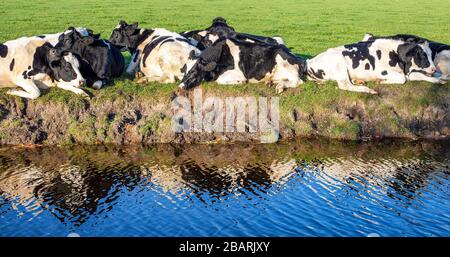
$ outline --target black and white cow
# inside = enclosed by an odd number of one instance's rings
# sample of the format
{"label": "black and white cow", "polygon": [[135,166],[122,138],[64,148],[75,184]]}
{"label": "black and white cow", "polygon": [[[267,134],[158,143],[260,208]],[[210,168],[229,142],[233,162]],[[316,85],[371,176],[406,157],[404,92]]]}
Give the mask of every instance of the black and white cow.
{"label": "black and white cow", "polygon": [[303,82],[301,78],[305,75],[306,69],[306,62],[301,58],[294,55],[283,45],[279,45],[247,42],[231,38],[222,38],[206,49],[199,55],[192,53],[189,61],[183,69],[186,73],[179,88],[188,89],[197,86],[204,81],[215,81],[219,84],[231,84],[254,83],[264,82],[269,85],[275,85],[277,92],[281,92],[286,88],[291,88],[296,87]]}
{"label": "black and white cow", "polygon": [[437,70],[431,58],[431,50],[427,41],[414,42],[407,42],[398,39],[382,38],[345,45],[330,49],[307,61],[308,69],[308,78],[320,83],[329,80],[337,81],[339,89],[376,94],[377,92],[365,86],[358,86],[355,82],[378,81],[383,84],[402,84],[409,80],[423,80],[424,74],[429,78]]}
{"label": "black and white cow", "polygon": [[212,21],[212,25],[206,29],[200,30],[187,31],[180,33],[183,36],[190,40],[192,44],[196,46],[201,50],[203,50],[210,46],[216,41],[220,38],[231,37],[241,40],[251,42],[260,42],[268,44],[284,44],[283,38],[279,37],[268,37],[236,32],[234,28],[228,25],[225,19],[221,17],[217,17]]}
{"label": "black and white cow", "polygon": [[68,31],[60,35],[58,42],[55,46],[59,51],[69,51],[80,57],[81,72],[87,81],[87,85],[91,86],[96,89],[100,89],[103,85],[107,84],[111,78],[120,77],[124,71],[125,63],[124,58],[119,49],[112,45],[107,40],[99,39],[99,35],[93,35],[92,31],[87,34],[81,34],[76,28],[70,27]]}
{"label": "black and white cow", "polygon": [[68,90],[80,95],[88,96],[83,90],[78,87],[86,83],[79,70],[79,63],[76,57],[69,52],[63,52],[59,53],[46,41],[40,38],[34,37],[25,37],[14,40],[8,41],[0,45],[0,87],[21,87],[23,90],[12,89],[6,93],[9,94],[31,99],[35,99],[41,95],[40,88],[47,88],[53,86]]}
{"label": "black and white cow", "polygon": [[[434,77],[443,80],[450,80],[450,45],[445,44],[436,42],[420,37],[412,35],[404,34],[400,34],[392,36],[378,36],[376,37],[369,33],[364,35],[363,41],[368,41],[376,39],[385,38],[397,39],[402,40],[406,42],[419,42],[424,40],[429,42],[429,44],[432,54],[432,59],[436,67],[437,71],[434,75]],[[428,77],[424,77],[424,80],[428,80]],[[429,82],[434,82],[433,80]]]}
{"label": "black and white cow", "polygon": [[181,70],[188,60],[191,52],[200,53],[200,50],[191,44],[187,39],[176,33],[161,28],[149,29],[138,28],[138,23],[131,24],[121,21],[117,27],[113,31],[110,40],[113,44],[122,47],[122,51],[128,49],[132,55],[131,61],[126,72],[132,74],[139,70],[145,75],[137,81],[143,83],[153,81],[164,83],[172,83],[183,78],[184,75]]}

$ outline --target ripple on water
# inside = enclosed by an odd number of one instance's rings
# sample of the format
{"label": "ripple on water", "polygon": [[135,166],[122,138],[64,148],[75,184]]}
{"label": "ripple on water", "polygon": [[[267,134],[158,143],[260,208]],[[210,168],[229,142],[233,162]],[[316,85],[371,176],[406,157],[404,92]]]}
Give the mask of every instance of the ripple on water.
{"label": "ripple on water", "polygon": [[96,146],[88,147],[75,146],[66,148],[44,147],[36,149],[5,148],[0,150],[0,235],[84,235],[209,236],[420,236],[450,235],[449,142],[394,142],[357,145],[312,141],[274,145],[208,145],[176,147],[166,145],[143,147]]}

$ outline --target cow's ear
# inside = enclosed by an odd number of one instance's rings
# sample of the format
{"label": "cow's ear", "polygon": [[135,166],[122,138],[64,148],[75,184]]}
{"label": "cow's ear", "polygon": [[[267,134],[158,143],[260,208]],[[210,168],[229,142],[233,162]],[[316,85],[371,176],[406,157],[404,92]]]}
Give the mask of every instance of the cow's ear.
{"label": "cow's ear", "polygon": [[134,23],[130,25],[127,26],[126,29],[127,34],[130,35],[134,34],[135,31],[138,27],[138,23],[136,23],[138,22]]}
{"label": "cow's ear", "polygon": [[86,36],[88,37],[84,37],[80,39],[83,44],[88,45],[92,44],[94,42],[94,38],[90,36]]}
{"label": "cow's ear", "polygon": [[204,66],[204,70],[209,72],[210,71],[214,70],[216,68],[217,64],[216,62],[210,62]]}
{"label": "cow's ear", "polygon": [[91,36],[95,39],[100,39],[101,33],[97,33],[99,34],[94,34]]}

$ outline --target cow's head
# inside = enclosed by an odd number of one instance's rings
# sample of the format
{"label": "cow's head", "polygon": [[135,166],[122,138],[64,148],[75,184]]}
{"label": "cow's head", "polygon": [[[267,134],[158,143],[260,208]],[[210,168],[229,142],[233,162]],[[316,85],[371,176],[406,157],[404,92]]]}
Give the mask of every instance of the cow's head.
{"label": "cow's head", "polygon": [[79,69],[80,65],[78,60],[76,56],[71,53],[67,51],[61,52],[54,48],[50,48],[47,55],[48,63],[49,67],[52,72],[52,78],[59,84],[65,84],[71,86],[78,87],[85,84],[85,80],[81,74]]}
{"label": "cow's head", "polygon": [[138,23],[128,24],[124,21],[120,21],[119,23],[114,30],[113,30],[109,40],[111,43],[119,47],[122,51],[126,51],[127,48],[137,48],[139,40],[139,32]]}
{"label": "cow's head", "polygon": [[432,52],[429,46],[428,41],[422,40],[417,42],[411,43],[413,42],[406,43],[399,45],[398,50],[399,59],[404,63],[404,70],[406,74],[407,74],[413,71],[425,72],[429,75],[433,74],[437,70],[432,59]]}
{"label": "cow's head", "polygon": [[206,61],[197,55],[193,49],[190,54],[189,59],[183,67],[182,70],[184,76],[179,87],[183,89],[187,89],[195,87],[199,85],[203,82],[208,75],[208,73],[212,72],[217,66],[216,62],[211,61],[211,62]]}
{"label": "cow's head", "polygon": [[95,40],[98,35],[94,35],[91,33],[87,32],[83,34],[83,33],[72,27],[70,27],[67,31],[60,35],[58,43],[55,46],[60,52],[73,50],[78,51],[87,46],[91,45]]}

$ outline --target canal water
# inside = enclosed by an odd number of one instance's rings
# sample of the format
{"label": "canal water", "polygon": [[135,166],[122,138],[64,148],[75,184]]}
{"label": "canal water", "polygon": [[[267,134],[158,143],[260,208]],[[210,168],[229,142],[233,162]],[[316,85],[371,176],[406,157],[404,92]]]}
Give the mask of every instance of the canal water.
{"label": "canal water", "polygon": [[0,236],[65,236],[69,235],[90,236],[364,236],[450,236],[450,141],[431,142],[425,141],[412,142],[394,141],[375,143],[347,143],[316,140],[265,145],[247,144],[213,145],[97,146],[41,147],[30,148],[0,147]]}

